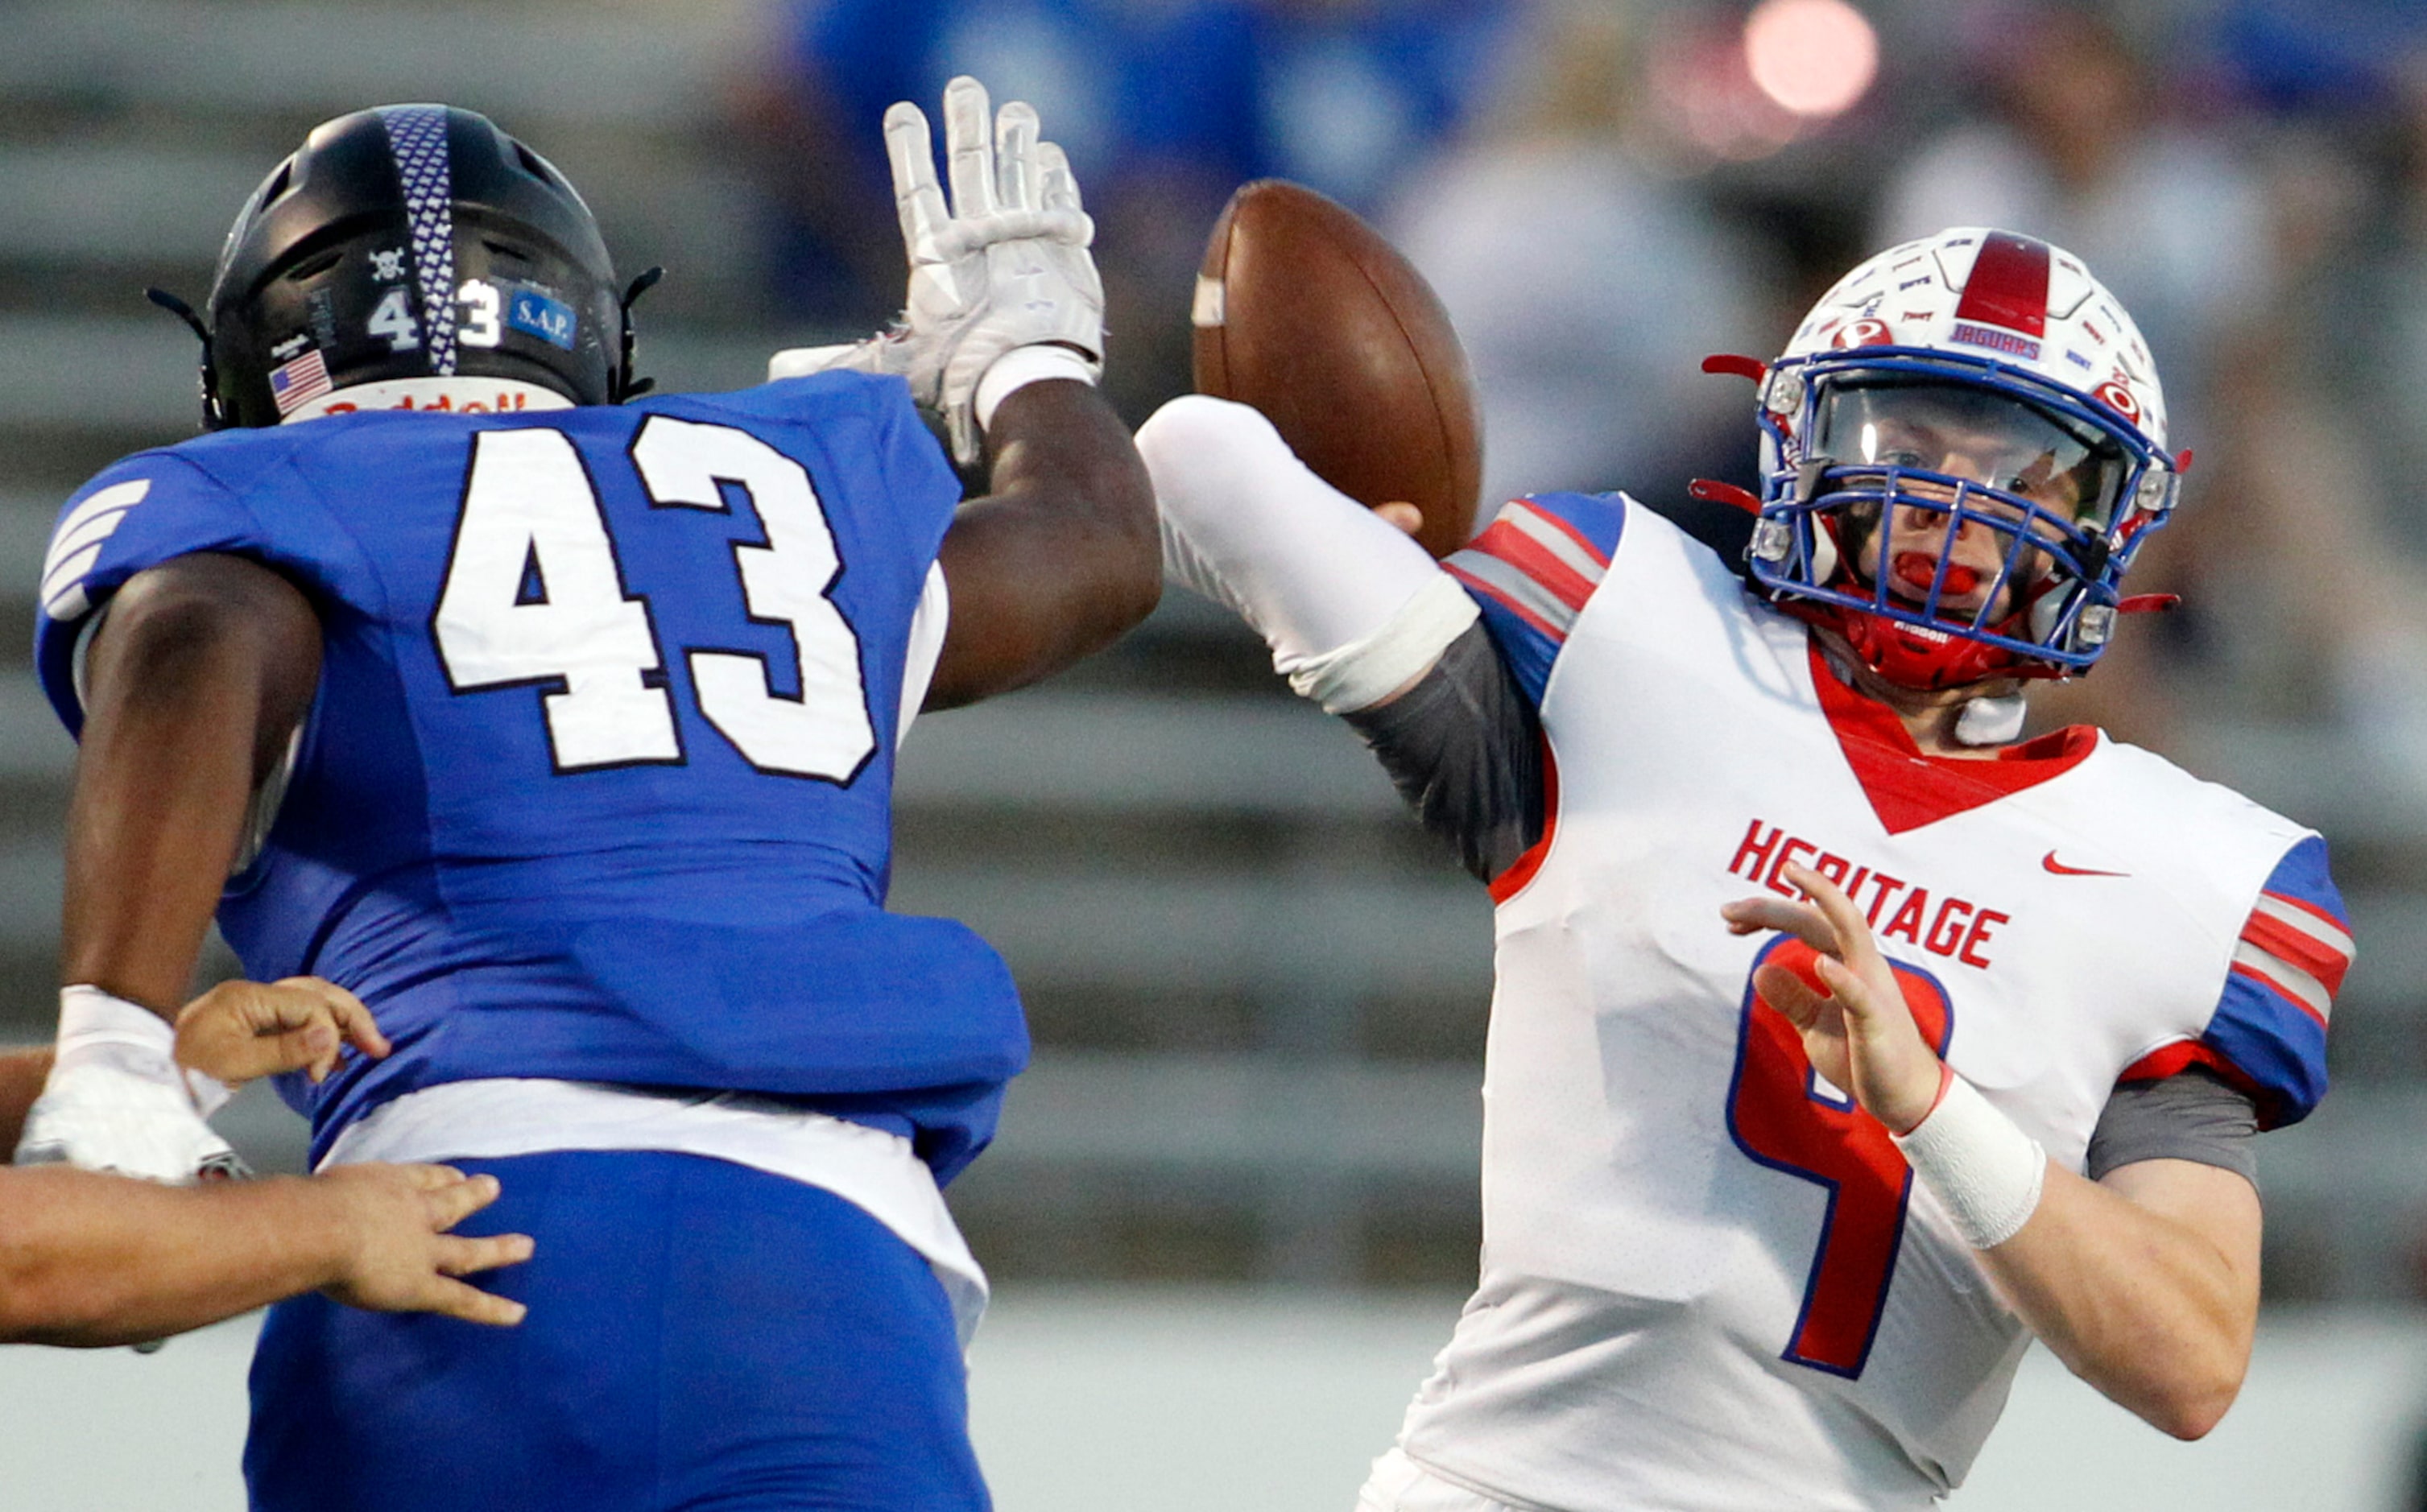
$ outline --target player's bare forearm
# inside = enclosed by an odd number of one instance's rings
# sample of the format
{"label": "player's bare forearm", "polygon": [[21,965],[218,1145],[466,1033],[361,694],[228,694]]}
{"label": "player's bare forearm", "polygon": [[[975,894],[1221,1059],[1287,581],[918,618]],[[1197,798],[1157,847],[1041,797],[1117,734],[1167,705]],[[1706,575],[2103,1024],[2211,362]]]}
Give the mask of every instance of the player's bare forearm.
{"label": "player's bare forearm", "polygon": [[501,1326],[519,1322],[524,1308],[456,1278],[528,1260],[533,1246],[526,1235],[461,1238],[447,1231],[497,1195],[497,1181],[439,1166],[343,1166],[324,1176],[179,1187],[57,1166],[0,1169],[0,1341],[96,1346],[163,1338],[318,1288],[353,1306],[390,1310],[427,1310]]}
{"label": "player's bare forearm", "polygon": [[2184,1161],[2156,1160],[2121,1167],[2097,1184],[2051,1163],[2037,1209],[2014,1237],[1980,1254],[1981,1262],[2012,1306],[2074,1373],[2158,1428],[2180,1439],[2198,1439],[2219,1423],[2238,1393],[2246,1372],[2258,1305],[2261,1216],[2256,1190],[2237,1173]]}
{"label": "player's bare forearm", "polygon": [[339,1276],[350,1239],[334,1205],[304,1179],[292,1178],[204,1187],[178,1187],[57,1166],[0,1169],[0,1341],[90,1346],[138,1341],[184,1331],[334,1281]]}
{"label": "player's bare forearm", "polygon": [[13,1149],[22,1133],[27,1112],[40,1095],[51,1067],[54,1052],[46,1046],[0,1052],[0,1148]]}
{"label": "player's bare forearm", "polygon": [[1160,595],[1162,577],[1153,489],[1126,429],[1095,388],[1073,380],[1031,382],[1003,398],[988,431],[992,493],[963,505],[939,553],[952,600],[947,638],[925,704],[931,709],[955,707],[1040,679],[1107,645],[1150,612]]}
{"label": "player's bare forearm", "polygon": [[89,652],[85,720],[68,820],[61,980],[87,983],[167,1013],[183,1000],[205,929],[219,898],[254,784],[269,770],[314,695],[320,657],[319,623],[303,594],[277,575],[247,560],[197,554],[140,573],[117,593]]}

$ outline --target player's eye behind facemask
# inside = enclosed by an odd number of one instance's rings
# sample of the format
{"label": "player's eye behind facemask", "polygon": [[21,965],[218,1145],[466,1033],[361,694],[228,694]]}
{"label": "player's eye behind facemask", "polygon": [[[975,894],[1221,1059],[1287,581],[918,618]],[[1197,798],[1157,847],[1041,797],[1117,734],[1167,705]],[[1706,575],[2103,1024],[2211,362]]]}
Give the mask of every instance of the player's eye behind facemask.
{"label": "player's eye behind facemask", "polygon": [[206,404],[213,423],[272,426],[317,397],[352,385],[393,379],[476,377],[532,383],[582,404],[614,403],[631,390],[626,324],[610,257],[587,204],[553,166],[480,114],[441,106],[410,104],[357,112],[325,123],[267,178],[239,213],[222,252],[204,317],[209,335]]}
{"label": "player's eye behind facemask", "polygon": [[2109,522],[2129,463],[2116,440],[2013,397],[1951,383],[1849,377],[1823,384],[1814,404],[1813,430],[1805,449],[1807,460],[1825,460],[1839,469],[1891,468],[1918,484],[1935,479],[1979,485],[2028,502],[2053,540],[2073,534],[2064,525],[2102,532]]}

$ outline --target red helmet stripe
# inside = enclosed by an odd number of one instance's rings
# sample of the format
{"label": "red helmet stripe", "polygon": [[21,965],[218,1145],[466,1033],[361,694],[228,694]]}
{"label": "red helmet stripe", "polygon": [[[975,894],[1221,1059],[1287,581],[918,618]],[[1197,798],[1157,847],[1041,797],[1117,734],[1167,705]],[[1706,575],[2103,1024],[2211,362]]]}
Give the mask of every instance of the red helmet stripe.
{"label": "red helmet stripe", "polygon": [[1954,317],[1958,320],[1986,323],[2036,337],[2044,335],[2050,276],[2050,249],[2044,242],[2005,232],[1993,232],[1985,237],[1967,280]]}

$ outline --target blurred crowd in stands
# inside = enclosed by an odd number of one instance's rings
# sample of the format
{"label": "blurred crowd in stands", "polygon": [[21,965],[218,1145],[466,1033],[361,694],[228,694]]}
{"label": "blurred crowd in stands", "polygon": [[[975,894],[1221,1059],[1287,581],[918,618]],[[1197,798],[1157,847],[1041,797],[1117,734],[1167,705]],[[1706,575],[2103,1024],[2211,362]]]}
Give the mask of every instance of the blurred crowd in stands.
{"label": "blurred crowd in stands", "polygon": [[[2160,750],[2207,714],[2339,729],[2427,805],[2427,606],[2420,592],[2427,480],[2427,10],[2415,0],[2150,0],[2095,5],[2011,0],[1769,0],[1764,5],[1607,0],[781,0],[732,103],[763,184],[769,300],[783,317],[843,332],[879,324],[900,301],[898,249],[876,123],[892,99],[934,102],[955,72],[1036,104],[1088,194],[1109,298],[1116,399],[1134,420],[1187,386],[1188,294],[1205,234],[1232,188],[1263,174],[1311,184],[1380,224],[1432,280],[1465,338],[1485,407],[1487,496],[1556,487],[1621,488],[1680,513],[1693,476],[1751,482],[1751,392],[1698,369],[1706,352],[1774,353],[1804,307],[1867,251],[1949,224],[1998,224],[2080,253],[2135,314],[2158,356],[2174,414],[2174,445],[2196,453],[2180,523],[2153,542],[2133,586],[2183,593],[2182,611],[2142,618],[2096,675],[2044,700],[2048,719],[2088,718]],[[1845,90],[1781,91],[1748,43],[1767,10],[1784,27],[1795,64],[1844,74]]]}

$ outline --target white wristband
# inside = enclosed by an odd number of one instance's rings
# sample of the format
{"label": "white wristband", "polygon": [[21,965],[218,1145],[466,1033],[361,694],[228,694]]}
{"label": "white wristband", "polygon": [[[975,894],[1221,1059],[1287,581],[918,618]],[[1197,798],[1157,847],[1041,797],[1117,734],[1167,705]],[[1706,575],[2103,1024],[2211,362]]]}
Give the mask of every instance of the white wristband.
{"label": "white wristband", "polygon": [[1975,1248],[1987,1249],[2009,1240],[2026,1224],[2040,1200],[2047,1160],[2044,1149],[1962,1077],[1950,1075],[1939,1103],[1912,1131],[1892,1138],[1914,1170],[1946,1208],[1963,1238]]}
{"label": "white wristband", "polygon": [[1014,348],[989,366],[974,389],[972,410],[980,430],[987,429],[1002,399],[1018,388],[1045,380],[1073,380],[1092,384],[1097,382],[1095,370],[1082,354],[1070,348],[1052,344],[1039,344]]}
{"label": "white wristband", "polygon": [[60,989],[60,1014],[55,1065],[63,1070],[83,1062],[105,1061],[133,1075],[181,1087],[205,1119],[230,1100],[232,1089],[209,1075],[179,1066],[174,1060],[175,1033],[171,1024],[150,1009],[90,984],[73,984]]}

